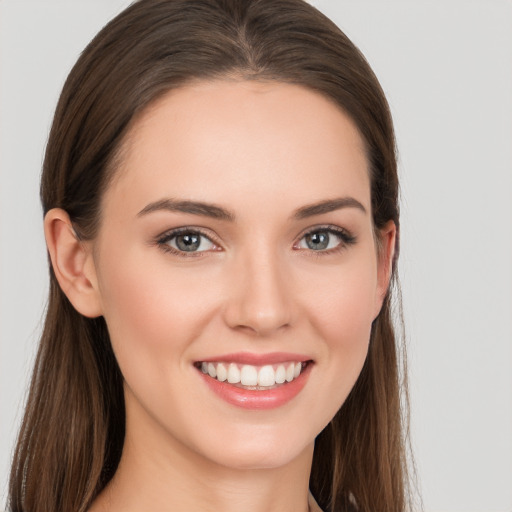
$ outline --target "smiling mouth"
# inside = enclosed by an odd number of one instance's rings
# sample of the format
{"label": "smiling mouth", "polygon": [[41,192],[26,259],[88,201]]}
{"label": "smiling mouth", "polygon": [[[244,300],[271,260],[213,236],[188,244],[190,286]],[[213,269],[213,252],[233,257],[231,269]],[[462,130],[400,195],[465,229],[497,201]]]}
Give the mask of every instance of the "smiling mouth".
{"label": "smiling mouth", "polygon": [[220,382],[225,382],[239,388],[251,390],[269,390],[294,382],[312,361],[308,361],[290,361],[277,364],[257,366],[246,364],[239,364],[232,362],[199,362],[195,363],[196,368],[204,374]]}

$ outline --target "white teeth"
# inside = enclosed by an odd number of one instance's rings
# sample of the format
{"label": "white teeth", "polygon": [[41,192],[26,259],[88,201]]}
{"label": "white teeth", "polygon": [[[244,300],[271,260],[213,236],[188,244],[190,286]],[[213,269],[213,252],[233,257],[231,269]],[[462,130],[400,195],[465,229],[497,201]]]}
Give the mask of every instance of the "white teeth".
{"label": "white teeth", "polygon": [[277,384],[281,384],[285,382],[286,378],[286,371],[284,366],[283,365],[279,365],[276,370],[275,377],[275,381]]}
{"label": "white teeth", "polygon": [[227,379],[228,383],[235,384],[239,383],[240,381],[240,370],[239,370],[237,365],[233,363],[232,362],[229,366],[227,374]]}
{"label": "white teeth", "polygon": [[258,375],[258,385],[261,386],[267,387],[275,385],[276,381],[274,369],[271,365],[267,365],[259,369]]}
{"label": "white teeth", "polygon": [[286,381],[288,382],[290,382],[294,379],[295,365],[292,363],[288,365],[288,366],[286,369]]}
{"label": "white teeth", "polygon": [[219,363],[216,370],[217,372],[217,380],[222,381],[220,382],[226,381],[228,373],[226,368],[224,364],[223,363]]}
{"label": "white teeth", "polygon": [[248,365],[244,365],[241,370],[241,374],[240,379],[241,384],[245,386],[256,386],[258,382],[258,372],[255,366]]}
{"label": "white teeth", "polygon": [[235,363],[202,362],[200,368],[203,373],[222,382],[226,381],[231,384],[240,384],[244,386],[268,388],[288,382],[291,382],[301,374],[303,366],[302,362],[292,362],[275,365],[265,365],[261,367],[250,365],[242,365],[241,367]]}

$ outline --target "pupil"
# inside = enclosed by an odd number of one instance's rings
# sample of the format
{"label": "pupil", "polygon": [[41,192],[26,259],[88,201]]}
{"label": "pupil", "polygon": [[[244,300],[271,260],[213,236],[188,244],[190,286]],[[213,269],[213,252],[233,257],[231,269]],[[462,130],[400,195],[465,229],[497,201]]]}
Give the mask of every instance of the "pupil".
{"label": "pupil", "polygon": [[324,232],[317,232],[311,234],[306,237],[306,242],[309,248],[314,250],[318,250],[327,249],[329,242],[329,237],[328,233]]}
{"label": "pupil", "polygon": [[185,234],[177,236],[176,241],[177,246],[180,250],[189,252],[194,251],[198,249],[200,244],[200,236],[196,234]]}

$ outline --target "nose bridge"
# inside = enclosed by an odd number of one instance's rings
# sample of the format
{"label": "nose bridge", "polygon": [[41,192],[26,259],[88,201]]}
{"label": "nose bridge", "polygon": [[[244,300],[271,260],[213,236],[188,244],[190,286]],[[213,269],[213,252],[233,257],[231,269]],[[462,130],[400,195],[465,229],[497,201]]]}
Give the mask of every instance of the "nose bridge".
{"label": "nose bridge", "polygon": [[245,328],[261,336],[270,334],[283,327],[290,325],[293,315],[293,303],[286,265],[276,248],[265,244],[256,244],[237,255],[231,280],[232,288],[226,309],[227,323],[234,328]]}

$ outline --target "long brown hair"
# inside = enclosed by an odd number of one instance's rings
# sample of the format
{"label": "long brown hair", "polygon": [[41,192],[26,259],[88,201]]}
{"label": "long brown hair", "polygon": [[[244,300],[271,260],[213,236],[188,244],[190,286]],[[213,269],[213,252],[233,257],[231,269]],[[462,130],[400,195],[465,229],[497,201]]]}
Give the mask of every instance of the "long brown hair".
{"label": "long brown hair", "polygon": [[[53,208],[66,209],[80,238],[93,239],[100,223],[100,200],[114,172],[123,139],[134,117],[164,93],[192,81],[231,77],[249,80],[272,80],[301,85],[328,97],[354,120],[365,142],[370,169],[373,223],[377,232],[390,219],[399,227],[398,185],[394,135],[389,108],[378,81],[361,53],[332,22],[303,0],[139,0],[110,22],[85,49],[66,81],[55,114],[44,161],[41,190],[44,213]],[[113,354],[104,318],[86,318],[75,311],[60,288],[50,265],[50,293],[46,318],[11,473],[9,505],[13,512],[84,512],[111,479],[120,460],[124,438],[125,421],[122,376]],[[316,439],[310,486],[321,507],[330,511],[351,510],[389,512],[404,512],[408,501],[404,435],[406,425],[401,410],[402,384],[401,359],[391,322],[391,290],[372,328],[368,357],[357,383],[334,419]]]}

